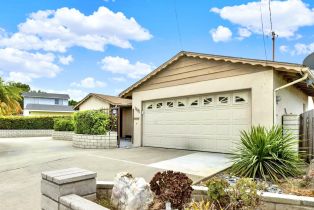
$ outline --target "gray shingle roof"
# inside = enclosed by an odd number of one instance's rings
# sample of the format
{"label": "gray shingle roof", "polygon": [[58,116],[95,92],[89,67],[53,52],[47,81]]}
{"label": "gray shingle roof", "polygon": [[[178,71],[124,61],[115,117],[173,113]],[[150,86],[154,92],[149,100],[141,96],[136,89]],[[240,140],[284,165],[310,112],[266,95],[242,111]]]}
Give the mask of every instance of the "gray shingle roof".
{"label": "gray shingle roof", "polygon": [[51,105],[35,104],[27,104],[25,109],[28,110],[44,111],[61,112],[69,112],[74,111],[72,106],[58,105]]}
{"label": "gray shingle roof", "polygon": [[64,94],[50,93],[45,93],[39,92],[41,93],[35,92],[25,92],[21,95],[24,97],[28,97],[43,98],[47,98],[64,99],[68,99],[70,98],[68,94]]}

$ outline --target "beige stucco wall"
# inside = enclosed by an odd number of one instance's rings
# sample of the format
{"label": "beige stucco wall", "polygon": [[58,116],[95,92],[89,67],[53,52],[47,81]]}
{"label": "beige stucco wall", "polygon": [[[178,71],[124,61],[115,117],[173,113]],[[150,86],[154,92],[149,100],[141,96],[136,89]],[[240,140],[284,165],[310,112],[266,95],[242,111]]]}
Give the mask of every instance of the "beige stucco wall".
{"label": "beige stucco wall", "polygon": [[93,96],[92,96],[84,102],[79,106],[79,111],[90,110],[108,109],[110,108],[110,104],[103,101]]}
{"label": "beige stucco wall", "polygon": [[132,108],[130,107],[128,108],[123,108],[122,111],[122,137],[125,137],[127,135],[132,136]]}
{"label": "beige stucco wall", "polygon": [[[302,113],[308,109],[308,96],[294,86],[291,86],[284,89],[277,91],[276,95],[279,96],[280,100],[278,102],[276,106],[276,123],[280,125],[282,124],[282,115],[286,114],[298,114],[298,115]],[[274,87],[276,88],[286,84],[288,84],[278,72],[274,72]]]}
{"label": "beige stucco wall", "polygon": [[[132,97],[132,107],[134,110],[134,146],[141,146],[142,112],[142,102],[149,100],[167,98],[192,95],[238,90],[251,89],[252,107],[252,125],[260,125],[271,126],[273,123],[273,82],[273,77],[274,75],[272,70],[268,70],[255,73],[217,79],[186,84],[143,91],[134,91]],[[251,72],[255,72],[253,68]]]}

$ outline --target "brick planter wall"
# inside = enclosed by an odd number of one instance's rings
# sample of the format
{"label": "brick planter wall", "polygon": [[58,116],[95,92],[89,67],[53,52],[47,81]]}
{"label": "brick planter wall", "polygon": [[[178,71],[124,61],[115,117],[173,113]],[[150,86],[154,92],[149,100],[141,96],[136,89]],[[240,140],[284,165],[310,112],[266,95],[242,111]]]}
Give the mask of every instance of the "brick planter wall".
{"label": "brick planter wall", "polygon": [[53,139],[55,140],[59,140],[72,141],[72,140],[74,133],[75,132],[69,131],[53,131],[52,136]]}
{"label": "brick planter wall", "polygon": [[74,134],[72,143],[73,147],[83,148],[86,149],[105,149],[116,148],[117,146],[117,133],[115,132],[109,132],[105,135],[92,135],[78,134]]}
{"label": "brick planter wall", "polygon": [[52,136],[53,130],[0,130],[0,138],[4,138],[21,137],[39,137]]}

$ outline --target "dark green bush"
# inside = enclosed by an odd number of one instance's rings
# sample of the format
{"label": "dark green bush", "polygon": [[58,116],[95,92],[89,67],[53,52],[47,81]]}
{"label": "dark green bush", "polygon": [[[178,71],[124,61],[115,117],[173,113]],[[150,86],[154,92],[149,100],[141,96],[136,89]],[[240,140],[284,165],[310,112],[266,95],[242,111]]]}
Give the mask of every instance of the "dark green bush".
{"label": "dark green bush", "polygon": [[57,131],[74,131],[74,123],[72,117],[70,118],[55,118],[54,121],[54,130]]}
{"label": "dark green bush", "polygon": [[12,116],[8,117],[0,117],[0,129],[12,130],[17,129],[17,130],[30,129],[53,129],[54,124],[54,120],[52,119],[56,118],[52,116],[48,116],[42,117],[44,116],[37,117],[13,116],[15,117]]}
{"label": "dark green bush", "polygon": [[78,112],[74,114],[74,129],[75,133],[80,134],[101,135],[102,135],[106,134],[108,130],[107,129],[110,122],[109,115],[101,111],[96,111],[93,110],[89,111],[84,111]]}
{"label": "dark green bush", "polygon": [[269,130],[262,126],[252,127],[252,128],[249,132],[243,131],[241,134],[241,142],[238,146],[236,153],[233,157],[234,162],[231,169],[234,174],[241,176],[255,178],[260,178],[267,180],[277,181],[281,178],[285,178],[289,176],[296,176],[301,173],[302,163],[294,146],[299,142],[290,134],[283,134],[282,127],[273,127]]}

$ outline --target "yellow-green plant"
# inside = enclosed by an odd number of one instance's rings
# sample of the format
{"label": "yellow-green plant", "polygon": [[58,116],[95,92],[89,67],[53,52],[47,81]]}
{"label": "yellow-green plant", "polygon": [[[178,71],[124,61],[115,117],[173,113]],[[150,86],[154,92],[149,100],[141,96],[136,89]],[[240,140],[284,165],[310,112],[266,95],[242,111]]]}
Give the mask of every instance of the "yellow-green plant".
{"label": "yellow-green plant", "polygon": [[185,210],[209,210],[213,209],[212,203],[208,201],[200,200],[202,201],[192,201],[189,206],[190,207],[185,208]]}
{"label": "yellow-green plant", "polygon": [[302,172],[301,169],[302,162],[299,157],[297,152],[294,148],[298,141],[289,133],[283,135],[283,131],[281,127],[275,126],[269,129],[261,126],[251,127],[249,132],[243,131],[241,133],[241,141],[237,148],[233,157],[233,163],[231,170],[235,175],[253,178],[260,178],[267,180],[277,181],[281,178],[286,178],[290,176],[297,176]]}
{"label": "yellow-green plant", "polygon": [[0,116],[8,115],[12,115],[21,113],[21,109],[22,110],[19,102],[21,99],[20,92],[21,94],[21,89],[15,86],[4,83],[2,79],[0,77]]}

